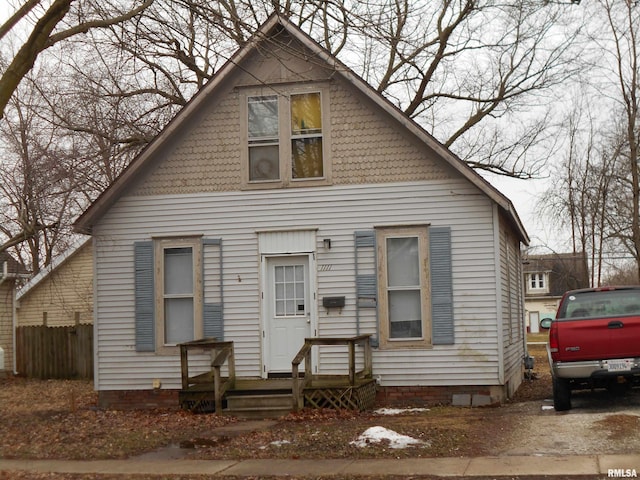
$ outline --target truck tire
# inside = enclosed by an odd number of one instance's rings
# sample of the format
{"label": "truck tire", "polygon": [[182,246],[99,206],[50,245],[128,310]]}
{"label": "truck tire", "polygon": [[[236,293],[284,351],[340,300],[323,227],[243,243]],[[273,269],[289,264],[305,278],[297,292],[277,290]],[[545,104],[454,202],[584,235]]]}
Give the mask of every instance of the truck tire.
{"label": "truck tire", "polygon": [[565,411],[571,409],[571,391],[568,380],[554,377],[553,380],[553,393],[554,409],[557,411]]}

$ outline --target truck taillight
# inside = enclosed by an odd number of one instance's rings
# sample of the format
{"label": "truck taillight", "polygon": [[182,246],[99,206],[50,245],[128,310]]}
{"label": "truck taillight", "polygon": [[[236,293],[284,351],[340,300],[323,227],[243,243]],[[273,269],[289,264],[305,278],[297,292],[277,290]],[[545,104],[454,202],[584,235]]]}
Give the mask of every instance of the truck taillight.
{"label": "truck taillight", "polygon": [[549,348],[551,353],[557,353],[559,345],[558,338],[558,325],[556,321],[551,323],[549,331]]}

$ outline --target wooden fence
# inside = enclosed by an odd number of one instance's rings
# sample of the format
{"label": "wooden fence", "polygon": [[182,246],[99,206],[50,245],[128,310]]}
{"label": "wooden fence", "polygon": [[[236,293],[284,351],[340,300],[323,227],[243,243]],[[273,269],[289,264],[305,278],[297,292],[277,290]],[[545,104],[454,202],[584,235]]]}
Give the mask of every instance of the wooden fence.
{"label": "wooden fence", "polygon": [[16,367],[18,373],[31,378],[52,379],[93,379],[93,324],[79,324],[74,326],[55,327],[41,326],[25,326],[16,328]]}

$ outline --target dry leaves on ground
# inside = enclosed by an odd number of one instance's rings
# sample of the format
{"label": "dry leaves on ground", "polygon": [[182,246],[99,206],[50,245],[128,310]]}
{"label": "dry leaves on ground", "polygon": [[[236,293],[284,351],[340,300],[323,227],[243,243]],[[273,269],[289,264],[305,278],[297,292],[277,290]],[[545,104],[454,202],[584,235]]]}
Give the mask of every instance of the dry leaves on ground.
{"label": "dry leaves on ground", "polygon": [[[390,458],[476,455],[489,453],[490,443],[477,441],[487,435],[488,430],[497,429],[496,433],[505,428],[505,422],[490,422],[486,410],[437,407],[424,412],[389,416],[363,412],[324,410],[306,410],[283,417],[273,426],[235,435],[216,436],[216,428],[238,421],[232,417],[209,414],[200,415],[178,410],[130,411],[103,410],[96,408],[96,396],[90,383],[74,381],[44,381],[8,378],[0,383],[0,408],[2,415],[0,426],[0,457],[10,458],[67,459],[91,459],[124,458],[152,451],[168,445],[189,445],[193,447],[185,454],[192,458],[211,459],[285,458]],[[367,428],[377,425],[426,442],[430,446],[417,446],[399,450],[382,443],[361,448],[350,444]]]}
{"label": "dry leaves on ground", "polygon": [[[293,458],[387,458],[491,455],[511,425],[518,422],[518,413],[505,408],[476,409],[448,407],[434,407],[427,411],[392,415],[377,415],[371,412],[323,410],[307,410],[280,418],[275,425],[234,435],[216,434],[216,428],[238,421],[234,418],[210,414],[198,415],[176,409],[145,411],[123,411],[101,410],[96,407],[97,396],[91,383],[79,381],[47,381],[11,378],[0,381],[0,457],[30,459],[102,459],[131,457],[170,445],[190,445],[185,457],[206,459]],[[425,445],[393,450],[383,442],[362,448],[351,444],[364,431],[375,425],[424,441]],[[538,380],[524,381],[516,401],[549,398],[550,384],[544,368],[537,368]],[[537,362],[547,360],[541,356]]]}
{"label": "dry leaves on ground", "polygon": [[91,459],[124,458],[151,450],[180,440],[184,437],[236,421],[232,418],[212,415],[198,416],[178,410],[124,411],[101,410],[95,407],[97,398],[90,382],[53,380],[47,381],[11,378],[0,381],[0,410],[2,414],[0,425],[0,458],[36,458]]}

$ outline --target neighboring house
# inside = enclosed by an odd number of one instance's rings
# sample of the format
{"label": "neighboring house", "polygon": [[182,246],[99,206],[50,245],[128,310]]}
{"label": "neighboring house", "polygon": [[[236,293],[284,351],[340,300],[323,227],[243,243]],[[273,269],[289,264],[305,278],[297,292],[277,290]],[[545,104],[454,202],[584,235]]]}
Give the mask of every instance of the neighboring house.
{"label": "neighboring house", "polygon": [[539,322],[543,319],[548,318],[555,319],[558,303],[564,292],[574,289],[589,287],[589,275],[586,256],[582,253],[565,253],[563,254],[529,255],[525,257],[524,263],[525,302],[527,330],[534,334],[539,332]]}
{"label": "neighboring house", "polygon": [[56,326],[68,326],[80,323],[93,323],[93,254],[91,238],[87,237],[71,247],[26,283],[17,293],[17,326],[31,326],[35,325]]}
{"label": "neighboring house", "polygon": [[[497,402],[510,396],[521,383],[525,343],[521,248],[529,239],[510,201],[388,101],[286,19],[273,15],[241,50],[236,53],[75,223],[76,231],[93,235],[95,262],[95,386],[102,406],[125,407],[176,402],[182,379],[178,343],[208,336],[234,342],[236,376],[263,379],[290,374],[292,360],[307,337],[346,337],[371,333],[374,342],[373,375],[379,382],[379,395],[389,401],[451,401],[452,394],[483,395]],[[313,372],[345,373],[346,359],[331,347],[313,352]],[[203,353],[189,358],[206,370],[212,359]]]}
{"label": "neighboring house", "polygon": [[0,252],[0,347],[2,350],[0,357],[0,372],[14,372],[14,348],[15,344],[14,335],[16,318],[15,315],[15,307],[16,287],[21,279],[27,277],[26,272],[22,266],[12,257],[7,252]]}

